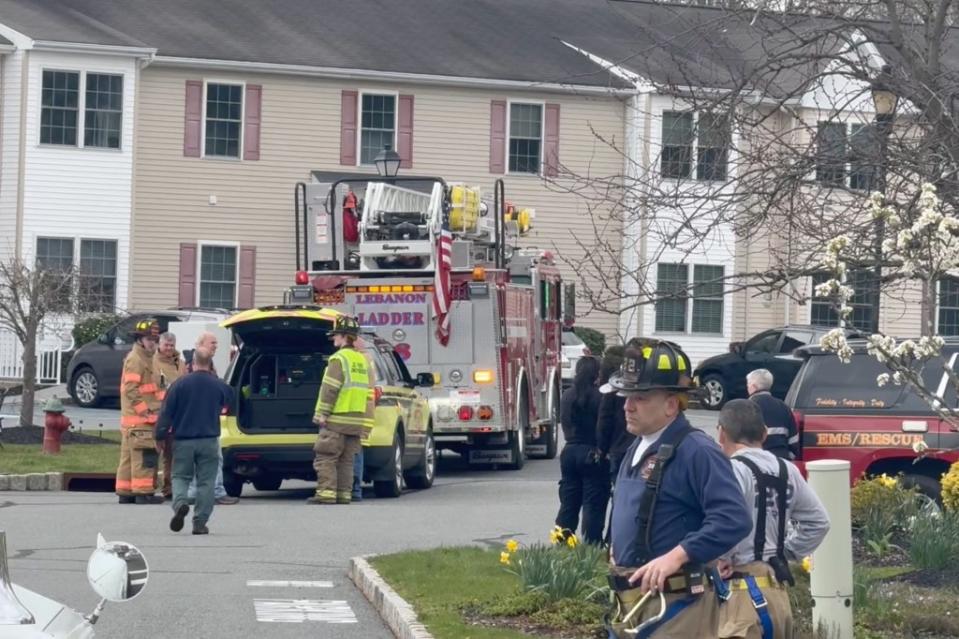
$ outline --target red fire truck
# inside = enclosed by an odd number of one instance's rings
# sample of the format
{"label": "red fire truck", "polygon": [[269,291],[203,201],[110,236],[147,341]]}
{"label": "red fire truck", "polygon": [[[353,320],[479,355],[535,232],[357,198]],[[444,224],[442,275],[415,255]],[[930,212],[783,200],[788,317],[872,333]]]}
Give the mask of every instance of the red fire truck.
{"label": "red fire truck", "polygon": [[514,469],[522,468],[526,457],[553,459],[557,453],[561,380],[561,329],[572,316],[572,288],[564,289],[559,269],[548,252],[518,248],[518,239],[528,231],[536,211],[516,208],[506,202],[503,181],[496,182],[492,204],[482,202],[480,189],[435,178],[381,178],[365,176],[296,185],[296,284],[287,291],[287,303],[312,303],[354,314],[363,326],[392,343],[413,375],[431,372],[436,384],[425,391],[431,407],[432,430],[437,446],[463,454],[471,464],[492,464]]}

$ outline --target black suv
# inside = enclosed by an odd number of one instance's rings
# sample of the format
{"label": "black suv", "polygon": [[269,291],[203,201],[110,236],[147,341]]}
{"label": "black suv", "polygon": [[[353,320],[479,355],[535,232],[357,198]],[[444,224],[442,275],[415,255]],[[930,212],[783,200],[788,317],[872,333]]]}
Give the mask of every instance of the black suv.
{"label": "black suv", "polygon": [[[694,372],[700,387],[704,389],[702,404],[706,409],[717,410],[730,399],[747,397],[745,376],[752,371],[763,368],[767,369],[775,376],[771,393],[780,399],[784,398],[802,363],[801,359],[792,356],[793,351],[797,348],[811,344],[818,344],[821,338],[834,327],[804,325],[791,325],[764,331],[744,342],[734,342],[730,344],[729,352],[711,357],[698,364]],[[860,335],[856,330],[846,329],[847,338]]]}
{"label": "black suv", "polygon": [[96,407],[104,398],[114,398],[119,396],[123,360],[133,347],[132,331],[139,320],[152,317],[158,321],[161,333],[166,332],[170,323],[182,321],[220,321],[229,316],[230,312],[222,309],[188,309],[184,308],[153,311],[140,311],[129,314],[93,341],[80,347],[71,358],[66,375],[68,392],[76,404],[82,407]]}

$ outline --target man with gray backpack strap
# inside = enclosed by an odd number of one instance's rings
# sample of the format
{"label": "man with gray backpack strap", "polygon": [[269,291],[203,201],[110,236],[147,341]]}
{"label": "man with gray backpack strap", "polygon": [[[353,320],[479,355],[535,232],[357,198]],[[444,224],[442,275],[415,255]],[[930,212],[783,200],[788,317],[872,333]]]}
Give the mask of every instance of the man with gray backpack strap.
{"label": "man with gray backpack strap", "polygon": [[819,546],[829,529],[829,520],[822,503],[805,481],[797,467],[763,448],[766,432],[762,414],[756,403],[743,398],[727,402],[719,414],[719,442],[732,464],[746,501],[752,511],[753,531],[720,561],[721,576],[728,580],[731,598],[720,610],[720,638],[785,639],[793,636],[792,616],[786,586],[795,584],[787,561],[800,559],[810,554]]}

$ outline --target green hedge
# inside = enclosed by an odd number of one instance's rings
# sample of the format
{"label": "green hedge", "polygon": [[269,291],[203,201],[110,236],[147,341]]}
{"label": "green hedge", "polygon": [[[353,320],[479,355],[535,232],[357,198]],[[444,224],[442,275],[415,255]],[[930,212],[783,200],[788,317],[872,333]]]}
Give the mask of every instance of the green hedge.
{"label": "green hedge", "polygon": [[122,318],[118,315],[112,314],[99,314],[79,318],[72,330],[72,335],[75,343],[74,348],[77,349],[86,344],[95,341],[103,333]]}
{"label": "green hedge", "polygon": [[604,334],[597,330],[586,327],[580,327],[578,326],[574,328],[574,333],[583,340],[594,356],[601,357],[605,350],[605,346],[606,338]]}

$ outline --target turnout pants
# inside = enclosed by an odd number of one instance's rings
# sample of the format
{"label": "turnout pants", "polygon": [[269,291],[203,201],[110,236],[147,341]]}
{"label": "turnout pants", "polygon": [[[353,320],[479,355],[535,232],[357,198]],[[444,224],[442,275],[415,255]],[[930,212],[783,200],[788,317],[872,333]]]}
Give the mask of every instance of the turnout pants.
{"label": "turnout pants", "polygon": [[[760,590],[767,604],[766,609],[772,625],[773,635],[765,639],[790,639],[793,635],[793,622],[792,613],[786,588],[775,580],[773,569],[765,562],[752,562],[735,568],[734,572],[755,577]],[[720,610],[720,638],[753,639],[763,639],[763,627],[755,605],[744,579],[733,578],[729,582],[732,597]]]}
{"label": "turnout pants", "polygon": [[346,435],[323,428],[319,433],[318,438],[314,446],[314,468],[317,478],[316,498],[322,502],[333,503],[350,503],[352,494],[354,458],[361,449],[361,441],[359,435]]}
{"label": "turnout pants", "polygon": [[173,460],[173,500],[172,505],[175,512],[179,506],[188,503],[188,489],[195,476],[197,485],[193,521],[194,525],[205,524],[211,516],[215,504],[214,489],[217,468],[221,466],[219,442],[218,437],[175,440]]}
{"label": "turnout pants", "polygon": [[142,495],[152,495],[155,491],[159,455],[155,446],[155,441],[152,428],[128,427],[121,431],[120,459],[116,475],[115,488],[117,494],[124,497]]}
{"label": "turnout pants", "polygon": [[559,483],[560,508],[555,523],[561,528],[575,532],[579,524],[580,510],[582,510],[582,536],[586,543],[600,544],[603,540],[603,531],[609,495],[609,486],[608,469],[605,460],[590,460],[590,454],[595,450],[592,446],[581,444],[567,444],[563,449],[560,456],[561,470],[561,479]]}
{"label": "turnout pants", "polygon": [[[685,592],[666,594],[665,599],[667,610],[678,610],[670,619],[657,626],[650,633],[627,634],[626,629],[635,629],[644,622],[657,616],[661,610],[659,594],[651,595],[643,608],[625,624],[622,620],[644,596],[638,588],[616,592],[615,597],[617,602],[616,615],[607,626],[609,639],[714,639],[718,637],[720,606],[712,584],[707,584],[703,593],[698,595],[690,595]],[[615,567],[616,574],[631,575],[636,569],[625,570]]]}

